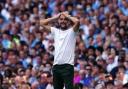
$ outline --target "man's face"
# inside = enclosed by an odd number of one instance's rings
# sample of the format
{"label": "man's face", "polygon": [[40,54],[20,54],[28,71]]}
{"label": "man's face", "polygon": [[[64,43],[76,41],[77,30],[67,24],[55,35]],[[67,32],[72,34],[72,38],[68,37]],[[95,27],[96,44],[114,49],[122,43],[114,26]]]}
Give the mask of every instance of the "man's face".
{"label": "man's face", "polygon": [[92,69],[91,70],[91,66],[86,66],[85,70],[86,74],[90,74]]}
{"label": "man's face", "polygon": [[68,19],[63,15],[61,15],[58,20],[58,21],[60,28],[65,29],[67,29],[68,23]]}

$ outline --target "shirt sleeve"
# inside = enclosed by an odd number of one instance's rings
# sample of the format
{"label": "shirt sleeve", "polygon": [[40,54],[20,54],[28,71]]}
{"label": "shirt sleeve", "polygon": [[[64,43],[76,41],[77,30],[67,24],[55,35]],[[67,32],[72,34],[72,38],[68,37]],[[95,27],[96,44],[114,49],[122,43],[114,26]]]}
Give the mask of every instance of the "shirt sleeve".
{"label": "shirt sleeve", "polygon": [[55,31],[54,27],[51,27],[51,34],[53,34],[54,36],[55,32],[54,29]]}

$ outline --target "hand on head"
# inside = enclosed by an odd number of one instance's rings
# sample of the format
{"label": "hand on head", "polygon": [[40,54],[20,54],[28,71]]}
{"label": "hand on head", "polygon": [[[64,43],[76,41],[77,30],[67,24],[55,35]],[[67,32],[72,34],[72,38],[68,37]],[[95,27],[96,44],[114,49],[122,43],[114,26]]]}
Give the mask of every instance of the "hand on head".
{"label": "hand on head", "polygon": [[69,15],[70,17],[69,12],[65,11],[66,12],[62,12],[56,15],[55,18],[61,17],[60,16],[60,15],[64,15],[65,17],[69,17]]}
{"label": "hand on head", "polygon": [[61,12],[61,14],[67,17],[71,15],[68,14],[70,13],[66,11],[65,12]]}

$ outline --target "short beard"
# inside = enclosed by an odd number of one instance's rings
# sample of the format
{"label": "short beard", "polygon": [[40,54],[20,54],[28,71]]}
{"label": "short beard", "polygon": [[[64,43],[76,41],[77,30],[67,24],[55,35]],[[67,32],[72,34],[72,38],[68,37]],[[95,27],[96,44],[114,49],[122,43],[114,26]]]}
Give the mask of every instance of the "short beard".
{"label": "short beard", "polygon": [[67,26],[63,27],[60,26],[60,27],[62,30],[66,30],[67,28]]}
{"label": "short beard", "polygon": [[59,29],[66,30],[68,27],[69,26],[61,27],[62,26],[58,23],[54,23],[55,27]]}

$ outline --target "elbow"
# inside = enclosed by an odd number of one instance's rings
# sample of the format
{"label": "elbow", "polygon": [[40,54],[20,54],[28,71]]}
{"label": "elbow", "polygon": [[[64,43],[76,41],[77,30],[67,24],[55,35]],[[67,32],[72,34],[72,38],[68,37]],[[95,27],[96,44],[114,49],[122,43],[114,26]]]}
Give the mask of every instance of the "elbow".
{"label": "elbow", "polygon": [[75,23],[79,25],[80,25],[80,21],[77,19]]}
{"label": "elbow", "polygon": [[75,22],[79,24],[80,22],[79,18],[78,20],[77,18]]}

